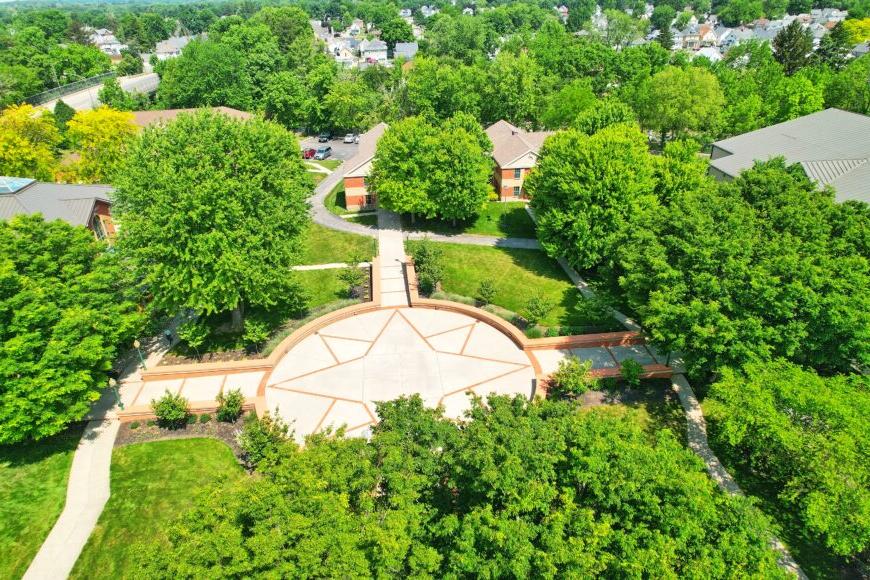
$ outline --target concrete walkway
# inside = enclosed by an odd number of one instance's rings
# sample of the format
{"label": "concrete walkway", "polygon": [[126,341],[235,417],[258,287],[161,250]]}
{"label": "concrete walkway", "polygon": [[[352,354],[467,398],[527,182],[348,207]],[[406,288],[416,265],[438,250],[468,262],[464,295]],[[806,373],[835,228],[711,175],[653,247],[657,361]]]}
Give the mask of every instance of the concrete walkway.
{"label": "concrete walkway", "polygon": [[405,269],[406,257],[399,216],[393,212],[378,209],[378,253],[380,260],[380,305],[385,306],[410,306]]}
{"label": "concrete walkway", "polygon": [[[116,395],[107,388],[86,417],[89,421],[74,455],[69,475],[66,501],[63,511],[23,577],[27,580],[54,580],[67,578],[92,532],[110,495],[110,471],[113,447],[120,424],[117,418]],[[124,391],[138,391],[142,384],[139,362],[137,357],[123,369],[118,386],[123,398]],[[155,337],[148,341],[146,367],[156,366],[170,347],[162,337]],[[170,326],[173,331],[178,322],[177,318]]]}

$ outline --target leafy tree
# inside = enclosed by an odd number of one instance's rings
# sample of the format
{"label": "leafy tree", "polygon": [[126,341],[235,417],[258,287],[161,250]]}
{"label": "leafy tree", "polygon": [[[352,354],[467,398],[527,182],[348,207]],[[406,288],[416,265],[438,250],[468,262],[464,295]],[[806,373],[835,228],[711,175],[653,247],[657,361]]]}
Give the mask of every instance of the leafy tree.
{"label": "leafy tree", "polygon": [[633,109],[626,104],[613,97],[608,97],[581,112],[572,123],[572,127],[586,134],[591,135],[609,126],[617,124],[625,124],[636,125],[637,121]]}
{"label": "leafy tree", "polygon": [[558,133],[545,141],[536,167],[525,183],[538,218],[537,231],[542,245],[550,256],[564,256],[575,268],[586,269],[600,264],[615,251],[624,225],[633,213],[655,202],[652,163],[648,154],[644,135],[635,128],[619,124],[604,128],[590,137],[574,129]]}
{"label": "leafy tree", "polygon": [[850,10],[849,19],[843,21],[843,26],[849,34],[850,42],[854,45],[870,40],[870,11],[865,10],[864,16],[859,15],[855,9],[858,6],[853,6]]}
{"label": "leafy tree", "polygon": [[263,416],[258,418],[256,414],[252,414],[246,417],[244,426],[237,438],[239,445],[245,454],[247,462],[253,467],[261,466],[265,461],[274,461],[282,445],[288,441],[289,426],[278,416],[273,417],[267,410]]}
{"label": "leafy tree", "polygon": [[260,120],[240,122],[219,114],[204,112],[193,115],[183,115],[165,127],[147,128],[128,153],[125,166],[117,181],[116,206],[120,225],[119,248],[131,257],[139,274],[153,293],[156,305],[171,310],[187,308],[207,314],[233,311],[234,328],[241,330],[244,307],[251,305],[270,307],[285,304],[299,293],[291,279],[274,273],[287,272],[294,263],[308,219],[307,199],[312,187],[299,156],[299,146],[294,136],[276,124]]}
{"label": "leafy tree", "polygon": [[676,17],[676,10],[671,6],[667,4],[659,4],[654,7],[653,12],[650,18],[650,22],[654,28],[662,32],[670,30],[672,23]]}
{"label": "leafy tree", "polygon": [[62,99],[58,99],[53,110],[55,122],[61,134],[65,134],[67,128],[68,122],[72,119],[75,114],[75,110],[64,102]]}
{"label": "leafy tree", "polygon": [[55,163],[55,149],[61,141],[61,136],[51,113],[45,112],[38,113],[31,105],[12,105],[0,112],[0,174],[8,176],[25,177],[43,180],[52,180]]}
{"label": "leafy tree", "polygon": [[818,49],[815,54],[816,58],[821,62],[836,70],[842,69],[847,63],[852,45],[850,41],[848,30],[844,27],[843,22],[839,22],[833,27],[829,33],[822,37]]}
{"label": "leafy tree", "polygon": [[132,52],[128,50],[123,50],[121,61],[116,64],[116,71],[121,76],[134,75],[142,73],[144,67],[142,57],[137,53]]}
{"label": "leafy tree", "polygon": [[200,355],[200,349],[205,343],[211,333],[210,329],[206,321],[201,317],[197,317],[192,319],[188,320],[178,327],[177,333],[180,340],[186,344],[188,348],[192,348],[199,359]]}
{"label": "leafy tree", "polygon": [[719,18],[726,26],[735,26],[748,23],[762,17],[764,10],[762,0],[728,0],[719,12]]}
{"label": "leafy tree", "polygon": [[260,353],[260,345],[269,338],[271,328],[267,321],[258,319],[253,317],[249,317],[245,320],[244,327],[244,332],[242,337],[245,342],[253,345],[257,352]]}
{"label": "leafy tree", "polygon": [[137,287],[127,268],[83,227],[74,227],[62,221],[45,222],[42,217],[21,215],[0,223],[0,444],[9,444],[31,439],[40,439],[59,433],[71,422],[82,419],[107,383],[107,375],[123,344],[129,346],[142,327],[145,318],[139,309]]}
{"label": "leafy tree", "polygon": [[829,191],[819,191],[798,166],[789,170],[781,159],[754,166],[731,183],[705,183],[696,190],[674,195],[667,206],[630,231],[619,249],[620,281],[630,305],[637,310],[647,331],[664,350],[685,352],[687,367],[704,374],[726,365],[738,366],[753,360],[781,357],[825,371],[844,370],[870,362],[870,266],[860,238],[844,233],[867,227],[869,215],[840,210]]}
{"label": "leafy tree", "polygon": [[350,79],[340,79],[332,84],[323,101],[323,105],[328,113],[330,122],[329,126],[336,131],[359,131],[369,125],[370,116],[377,103],[377,94],[361,84]]}
{"label": "leafy tree", "polygon": [[526,303],[525,312],[525,317],[529,324],[534,326],[549,314],[553,307],[552,302],[546,298],[536,293],[531,296]]}
{"label": "leafy tree", "polygon": [[4,108],[14,104],[22,103],[27,98],[41,91],[43,87],[43,82],[39,77],[37,71],[29,67],[21,65],[0,63],[0,108]]}
{"label": "leafy tree", "polygon": [[428,294],[434,291],[443,276],[443,251],[427,239],[426,238],[412,248],[412,257],[414,261],[414,267],[420,289],[424,294]]}
{"label": "leafy tree", "polygon": [[668,135],[681,136],[687,131],[695,131],[710,130],[716,123],[725,102],[717,79],[713,74],[701,68],[691,67],[684,69],[669,67],[654,75],[641,85],[637,98],[637,108],[642,125],[660,132],[662,148]]}
{"label": "leafy tree", "polygon": [[676,18],[675,27],[680,30],[684,29],[689,23],[693,15],[691,11],[685,10],[679,13]]}
{"label": "leafy tree", "polygon": [[[381,422],[372,428],[371,441],[324,434],[309,437],[303,450],[292,442],[269,442],[267,455],[257,463],[260,475],[200,496],[192,513],[173,525],[166,539],[141,552],[142,575],[160,579],[186,574],[201,576],[230,565],[239,576],[252,577],[274,573],[290,576],[347,577],[450,577],[467,576],[626,577],[640,570],[657,577],[703,576],[722,579],[737,570],[754,577],[784,578],[768,545],[767,520],[743,498],[721,493],[700,462],[668,429],[651,437],[632,413],[578,412],[572,403],[491,397],[485,405],[477,399],[461,427],[443,417],[441,410],[425,409],[419,396],[377,405]],[[196,545],[209,545],[209,550],[194,550]]]}
{"label": "leafy tree", "polygon": [[824,86],[815,83],[801,71],[791,77],[785,76],[771,82],[766,96],[770,99],[766,120],[772,123],[777,123],[797,118],[824,109]]}
{"label": "leafy tree", "polygon": [[113,182],[124,160],[128,149],[138,130],[133,121],[133,115],[128,112],[117,111],[104,105],[94,110],[78,111],[68,123],[66,136],[74,150],[80,154],[80,159],[67,169],[77,180],[94,183],[101,182]]}
{"label": "leafy tree", "polygon": [[212,41],[193,41],[186,46],[182,54],[178,57],[166,62],[157,94],[157,98],[161,105],[168,108],[183,108],[205,106],[227,106],[245,110],[250,108],[253,103],[251,80],[247,73],[244,56],[232,47]]}
{"label": "leafy tree", "polygon": [[496,297],[497,291],[494,281],[490,279],[483,279],[479,284],[475,296],[483,305],[491,304]]}
{"label": "leafy tree", "polygon": [[813,40],[811,32],[803,27],[800,21],[796,19],[780,31],[774,38],[772,44],[775,58],[781,63],[787,75],[792,75],[808,64],[812,56],[813,48]]}
{"label": "leafy tree", "polygon": [[604,42],[611,47],[618,50],[627,46],[634,40],[639,37],[642,31],[640,22],[628,14],[620,10],[606,9],[604,13],[607,19],[607,25],[603,35]]}
{"label": "leafy tree", "polygon": [[582,361],[574,356],[568,356],[559,361],[557,369],[549,378],[547,385],[547,396],[553,398],[576,398],[589,390],[597,387],[597,381],[590,373],[592,366],[592,360]]}
{"label": "leafy tree", "polygon": [[411,25],[403,19],[396,17],[385,23],[381,30],[380,39],[387,43],[389,49],[394,50],[396,43],[403,42],[411,42],[414,38]]}
{"label": "leafy tree", "polygon": [[673,35],[669,27],[661,30],[659,35],[656,37],[655,41],[661,45],[664,49],[671,50],[673,46]]}
{"label": "leafy tree", "polygon": [[634,359],[625,359],[620,366],[620,376],[627,386],[631,388],[637,388],[640,384],[641,375],[643,372],[643,366]]}
{"label": "leafy tree", "polygon": [[479,83],[479,70],[465,65],[457,65],[449,62],[427,57],[417,57],[414,62],[414,66],[408,74],[404,87],[404,95],[405,116],[421,115],[445,119],[459,112],[465,112],[477,116],[480,112],[480,93],[477,87]]}
{"label": "leafy tree", "polygon": [[837,554],[851,556],[865,552],[870,542],[870,470],[866,455],[870,437],[866,418],[870,410],[870,384],[866,377],[841,375],[825,377],[780,360],[766,363],[751,363],[741,370],[724,369],[720,378],[711,388],[705,407],[717,442],[728,450],[728,454],[776,487],[783,505],[798,513],[808,529]]}
{"label": "leafy tree", "polygon": [[111,78],[104,81],[103,85],[98,94],[98,99],[102,104],[119,111],[133,111],[136,103],[134,98],[122,88],[116,78]]}
{"label": "leafy tree", "polygon": [[482,121],[487,124],[503,119],[517,126],[528,127],[536,125],[542,98],[542,72],[539,66],[531,57],[524,53],[518,56],[502,51],[488,67],[487,80],[482,89]]}
{"label": "leafy tree", "polygon": [[541,117],[542,124],[549,129],[556,129],[569,126],[580,114],[590,109],[596,104],[597,100],[591,88],[591,81],[587,79],[577,79],[566,85],[549,97]]}
{"label": "leafy tree", "polygon": [[293,72],[283,71],[272,76],[267,83],[262,100],[266,118],[276,121],[288,129],[294,130],[304,126],[306,118],[306,102],[309,98],[307,88],[300,78]]}
{"label": "leafy tree", "polygon": [[870,84],[864,81],[870,78],[870,55],[865,55],[852,61],[842,70],[835,75],[825,90],[825,105],[852,111],[857,113],[870,114]]}
{"label": "leafy tree", "polygon": [[263,24],[267,26],[278,41],[282,51],[287,52],[294,43],[301,40],[309,43],[313,42],[313,31],[309,22],[309,17],[302,8],[295,6],[266,6],[253,15],[249,22],[253,24]]}
{"label": "leafy tree", "polygon": [[379,205],[401,213],[421,214],[428,218],[437,217],[454,221],[466,219],[479,213],[489,195],[492,164],[490,155],[491,144],[480,126],[469,115],[459,114],[437,126],[419,117],[406,118],[392,125],[379,140],[369,182],[373,191],[377,192]]}
{"label": "leafy tree", "polygon": [[251,94],[254,102],[259,102],[262,97],[263,89],[272,75],[282,68],[282,60],[278,40],[267,25],[246,23],[236,26],[232,26],[220,37],[219,44],[229,47],[242,57],[244,70],[241,75],[250,80]]}

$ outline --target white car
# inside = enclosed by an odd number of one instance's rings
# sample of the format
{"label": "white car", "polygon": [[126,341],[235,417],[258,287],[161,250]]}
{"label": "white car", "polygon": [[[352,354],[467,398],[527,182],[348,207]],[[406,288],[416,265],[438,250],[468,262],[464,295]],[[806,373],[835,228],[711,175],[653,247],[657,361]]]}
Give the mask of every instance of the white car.
{"label": "white car", "polygon": [[351,144],[357,142],[357,138],[355,134],[351,133],[345,135],[343,142],[347,144]]}

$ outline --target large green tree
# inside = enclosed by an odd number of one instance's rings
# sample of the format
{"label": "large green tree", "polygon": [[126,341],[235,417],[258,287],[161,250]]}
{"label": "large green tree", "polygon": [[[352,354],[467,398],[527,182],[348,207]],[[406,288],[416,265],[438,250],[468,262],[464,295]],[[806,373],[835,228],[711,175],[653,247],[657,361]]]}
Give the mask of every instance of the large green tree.
{"label": "large green tree", "polygon": [[469,115],[460,113],[436,126],[422,117],[411,117],[393,124],[379,140],[375,159],[368,182],[372,190],[376,192],[380,206],[402,213],[418,214],[428,218],[436,217],[453,221],[467,219],[479,213],[491,190],[490,180],[492,171],[491,146],[488,138],[476,120]]}
{"label": "large green tree", "polygon": [[243,109],[250,109],[253,104],[253,89],[246,65],[245,57],[237,50],[227,45],[211,41],[194,41],[187,45],[180,57],[166,61],[156,99],[166,108],[180,108],[221,105]]}
{"label": "large green tree", "polygon": [[781,159],[758,165],[730,183],[706,182],[698,188],[674,196],[667,207],[649,216],[629,232],[620,249],[621,281],[629,303],[639,314],[647,331],[664,349],[684,352],[689,367],[704,374],[725,365],[740,365],[753,360],[780,356],[828,372],[870,364],[870,261],[865,240],[853,233],[870,227],[867,212],[850,211],[836,204],[829,190],[819,191],[799,167],[787,168]]}
{"label": "large green tree", "polygon": [[796,19],[776,34],[772,42],[775,58],[781,63],[787,75],[792,75],[809,63],[813,53],[813,39],[812,34],[809,30],[804,28],[800,20]]}
{"label": "large green tree", "polygon": [[206,314],[232,311],[237,328],[246,305],[267,307],[284,304],[295,291],[286,273],[296,260],[308,218],[307,200],[312,186],[300,159],[298,143],[293,135],[276,124],[256,119],[242,122],[206,111],[193,115],[183,115],[165,127],[146,128],[138,142],[128,152],[126,165],[117,182],[116,205],[120,230],[119,249],[132,258],[137,271],[152,292],[156,305],[171,310],[187,308]]}
{"label": "large green tree", "polygon": [[839,555],[850,556],[865,552],[870,545],[870,428],[867,421],[870,410],[870,379],[859,375],[823,377],[784,361],[750,364],[740,371],[725,369],[721,377],[712,387],[705,405],[717,442],[726,449],[726,453],[757,475],[775,485],[782,503],[799,514],[808,529]]}
{"label": "large green tree", "polygon": [[41,216],[18,216],[7,222],[0,220],[0,445],[47,437],[63,430],[70,422],[80,420],[107,385],[108,374],[119,348],[129,347],[145,320],[139,310],[137,286],[128,268],[84,227],[74,227],[62,221],[44,222]]}
{"label": "large green tree", "polygon": [[649,436],[634,415],[596,411],[581,413],[570,403],[492,397],[486,406],[478,400],[462,425],[456,425],[415,397],[377,405],[381,420],[369,441],[320,434],[309,438],[303,451],[293,443],[274,444],[258,463],[259,476],[201,496],[195,508],[141,555],[144,576],[155,578],[225,574],[250,577],[273,574],[296,577],[631,577],[635,576],[728,578],[737,570],[750,577],[783,578],[768,543],[767,521],[744,498],[727,495],[709,478],[700,461],[668,430]]}
{"label": "large green tree", "polygon": [[545,140],[538,163],[525,184],[538,219],[538,236],[545,250],[552,256],[564,256],[575,268],[586,269],[599,265],[612,257],[627,222],[632,215],[655,203],[652,159],[647,151],[645,136],[635,127],[623,123],[605,128],[590,136],[574,129],[560,132]]}

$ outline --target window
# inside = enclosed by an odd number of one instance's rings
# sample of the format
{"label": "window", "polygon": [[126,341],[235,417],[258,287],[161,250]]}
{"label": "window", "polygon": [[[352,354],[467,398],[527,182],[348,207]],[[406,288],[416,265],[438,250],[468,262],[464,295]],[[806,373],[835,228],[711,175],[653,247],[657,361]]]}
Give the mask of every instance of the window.
{"label": "window", "polygon": [[521,187],[519,186],[514,186],[513,189],[513,197],[518,198],[521,196]]}
{"label": "window", "polygon": [[92,218],[92,228],[97,238],[101,240],[106,238],[106,232],[103,224],[98,214],[94,214]]}
{"label": "window", "polygon": [[516,168],[515,170],[514,168],[514,179],[520,179],[522,175],[522,171],[520,168]]}

